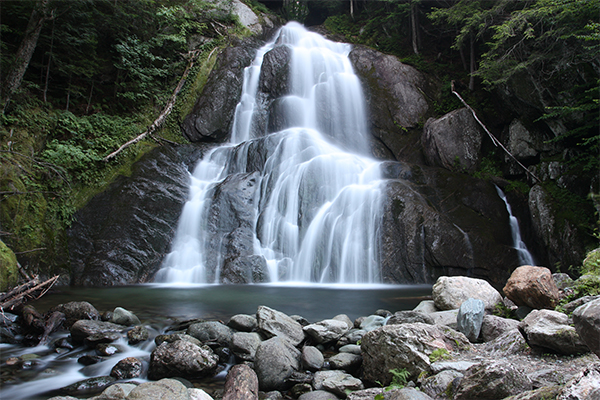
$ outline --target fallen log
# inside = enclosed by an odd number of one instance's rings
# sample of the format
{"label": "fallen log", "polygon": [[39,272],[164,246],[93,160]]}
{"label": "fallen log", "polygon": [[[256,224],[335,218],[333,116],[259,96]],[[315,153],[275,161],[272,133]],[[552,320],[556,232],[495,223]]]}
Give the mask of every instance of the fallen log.
{"label": "fallen log", "polygon": [[16,307],[24,303],[29,299],[38,299],[41,297],[55,284],[59,277],[59,274],[39,284],[39,278],[36,276],[30,281],[8,292],[0,298],[0,311],[11,311]]}
{"label": "fallen log", "polygon": [[55,311],[47,318],[44,327],[44,331],[39,341],[38,345],[46,345],[49,341],[50,335],[60,327],[66,319],[66,317],[64,313],[57,311]]}

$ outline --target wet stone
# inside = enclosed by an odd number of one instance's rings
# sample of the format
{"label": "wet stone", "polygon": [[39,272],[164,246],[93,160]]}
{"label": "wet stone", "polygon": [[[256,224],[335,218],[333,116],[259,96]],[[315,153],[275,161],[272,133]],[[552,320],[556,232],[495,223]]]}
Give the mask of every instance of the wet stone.
{"label": "wet stone", "polygon": [[122,352],[121,350],[118,346],[112,345],[114,344],[101,343],[96,347],[96,351],[98,355],[103,356],[111,356],[118,353]]}

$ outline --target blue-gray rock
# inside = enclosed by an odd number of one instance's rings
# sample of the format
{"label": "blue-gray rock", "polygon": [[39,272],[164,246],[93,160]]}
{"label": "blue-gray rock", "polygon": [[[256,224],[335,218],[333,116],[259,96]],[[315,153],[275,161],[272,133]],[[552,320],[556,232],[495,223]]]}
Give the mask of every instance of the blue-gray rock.
{"label": "blue-gray rock", "polygon": [[469,298],[464,302],[460,306],[457,317],[457,329],[464,334],[471,342],[475,342],[479,336],[485,313],[485,306],[483,301],[478,299]]}
{"label": "blue-gray rock", "polygon": [[386,321],[386,318],[379,316],[375,315],[371,315],[363,319],[360,324],[360,329],[361,329],[368,332],[385,325]]}

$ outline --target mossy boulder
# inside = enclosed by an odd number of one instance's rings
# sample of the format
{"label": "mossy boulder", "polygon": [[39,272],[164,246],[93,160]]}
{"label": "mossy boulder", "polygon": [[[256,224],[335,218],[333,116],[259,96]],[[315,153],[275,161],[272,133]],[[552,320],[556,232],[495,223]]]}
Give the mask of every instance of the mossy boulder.
{"label": "mossy boulder", "polygon": [[0,291],[5,291],[14,286],[15,286],[18,280],[18,265],[16,257],[14,253],[4,242],[0,241]]}

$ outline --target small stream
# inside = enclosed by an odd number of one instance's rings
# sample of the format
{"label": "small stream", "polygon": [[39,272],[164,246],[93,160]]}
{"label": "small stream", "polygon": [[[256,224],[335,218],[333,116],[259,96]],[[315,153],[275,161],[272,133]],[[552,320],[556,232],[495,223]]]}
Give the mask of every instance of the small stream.
{"label": "small stream", "polygon": [[[14,400],[42,400],[58,395],[57,390],[73,383],[93,377],[109,375],[111,369],[120,360],[126,357],[134,357],[147,360],[154,347],[154,337],[165,332],[177,321],[198,318],[227,322],[234,314],[255,314],[259,305],[264,305],[290,315],[299,315],[312,322],[334,317],[339,314],[347,314],[351,319],[372,314],[379,309],[386,309],[392,312],[411,309],[431,295],[431,285],[322,285],[292,284],[278,285],[267,284],[263,285],[196,285],[182,286],[148,285],[108,288],[60,288],[36,301],[30,302],[42,314],[56,305],[73,301],[88,301],[101,312],[113,310],[117,307],[123,307],[136,314],[150,333],[150,340],[131,347],[125,339],[114,344],[122,351],[96,364],[85,366],[76,362],[82,355],[94,355],[94,350],[80,346],[71,350],[61,349],[57,351],[53,346],[24,347],[17,345],[0,344],[1,380],[0,398]],[[193,383],[209,393],[216,387],[222,387],[213,378]],[[61,331],[52,336],[53,341],[68,337],[68,331]],[[144,382],[145,377],[133,381]]]}

